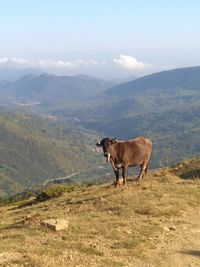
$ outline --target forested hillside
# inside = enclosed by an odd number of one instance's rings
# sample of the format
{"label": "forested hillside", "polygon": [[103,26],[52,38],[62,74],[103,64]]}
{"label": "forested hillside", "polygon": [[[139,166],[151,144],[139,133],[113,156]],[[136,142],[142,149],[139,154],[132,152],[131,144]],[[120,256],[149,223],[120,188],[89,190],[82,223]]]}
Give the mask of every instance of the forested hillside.
{"label": "forested hillside", "polygon": [[165,92],[173,92],[170,90],[176,90],[180,88],[185,89],[196,89],[196,90],[200,89],[200,66],[195,66],[197,67],[192,67],[180,68],[159,72],[149,75],[124,83],[115,86],[105,91],[105,95],[110,96],[124,98],[137,95],[142,95],[147,92],[152,91],[150,90],[159,92],[160,90],[164,89]]}
{"label": "forested hillside", "polygon": [[142,135],[148,136],[153,140],[154,146],[153,154],[151,162],[153,167],[161,165],[167,165],[181,159],[188,158],[195,155],[199,155],[200,130],[200,67],[185,68],[166,71],[153,74],[125,83],[120,84],[106,91],[97,97],[97,104],[99,98],[104,99],[104,103],[96,106],[85,109],[81,109],[70,113],[68,110],[64,109],[57,110],[54,114],[62,119],[67,116],[76,117],[78,126],[80,124],[86,128],[96,130],[103,136],[115,136],[120,139],[127,139]]}
{"label": "forested hillside", "polygon": [[8,81],[4,81],[0,82],[0,92],[1,96],[0,103],[1,104],[9,106],[22,107],[32,107],[35,113],[39,109],[43,111],[51,111],[57,108],[68,107],[73,108],[77,107],[87,101],[88,97],[99,93],[111,87],[115,83],[109,81],[92,77],[86,75],[66,76],[58,76],[50,74],[44,73],[38,76],[33,74],[26,75],[18,80],[12,82]]}
{"label": "forested hillside", "polygon": [[95,161],[95,157],[92,146],[94,143],[94,136],[86,131],[76,129],[71,125],[61,125],[49,119],[44,119],[16,113],[1,112],[0,117],[0,194],[7,193],[15,193],[29,187],[43,183],[47,179],[61,176],[65,176],[80,170],[85,170],[89,167],[90,163]]}
{"label": "forested hillside", "polygon": [[166,166],[179,160],[188,158],[200,154],[200,106],[190,108],[186,108],[180,111],[176,110],[171,110],[167,112],[144,114],[133,116],[126,118],[118,118],[111,120],[100,120],[91,122],[84,121],[83,124],[86,128],[94,129],[97,131],[102,132],[102,136],[115,136],[120,139],[130,139],[139,136],[147,136],[153,140],[153,152],[151,160],[151,167]]}
{"label": "forested hillside", "polygon": [[[200,67],[191,67],[189,68],[183,68],[160,72],[146,76],[124,83],[115,86],[94,97],[93,101],[96,101],[96,106],[91,106],[74,111],[73,115],[82,120],[97,120],[101,119],[105,120],[109,119],[114,120],[117,118],[125,118],[136,115],[141,114],[158,113],[172,110],[175,112],[184,111],[186,108],[198,106],[200,102]],[[54,113],[59,116],[66,116],[71,114],[68,109],[57,109]]]}

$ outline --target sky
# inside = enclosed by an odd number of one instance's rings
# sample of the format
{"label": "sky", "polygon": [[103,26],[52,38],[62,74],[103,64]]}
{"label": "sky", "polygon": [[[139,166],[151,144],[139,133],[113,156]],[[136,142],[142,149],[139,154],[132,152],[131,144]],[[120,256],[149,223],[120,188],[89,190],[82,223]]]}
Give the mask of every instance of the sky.
{"label": "sky", "polygon": [[0,0],[0,68],[34,68],[60,75],[75,75],[81,73],[94,76],[108,78],[116,78],[132,76],[139,76],[167,69],[200,65],[200,36],[199,32],[200,20],[200,0],[194,0]]}

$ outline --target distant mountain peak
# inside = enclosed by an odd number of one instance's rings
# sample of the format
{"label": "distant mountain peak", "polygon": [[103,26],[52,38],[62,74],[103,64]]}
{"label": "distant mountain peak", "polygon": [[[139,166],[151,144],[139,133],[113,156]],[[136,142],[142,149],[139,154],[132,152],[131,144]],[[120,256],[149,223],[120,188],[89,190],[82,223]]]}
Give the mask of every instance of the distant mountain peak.
{"label": "distant mountain peak", "polygon": [[75,75],[74,77],[83,79],[94,80],[98,80],[98,78],[84,74],[80,73],[82,74]]}
{"label": "distant mountain peak", "polygon": [[44,72],[45,73],[43,73],[38,77],[41,78],[51,78],[58,77],[56,75]]}
{"label": "distant mountain peak", "polygon": [[167,70],[147,75],[136,79],[132,81],[130,81],[116,85],[104,92],[107,95],[112,95],[116,97],[122,97],[126,98],[135,96],[135,94],[143,94],[149,90],[153,89],[158,91],[162,89],[166,90],[178,87],[183,88],[196,87],[196,86],[200,87],[200,66],[196,66],[194,67],[178,68],[170,70]]}
{"label": "distant mountain peak", "polygon": [[11,81],[15,81],[27,75],[33,75],[38,76],[43,72],[37,69],[31,68],[20,69],[16,68],[2,68],[1,66],[0,71],[0,81],[5,80]]}

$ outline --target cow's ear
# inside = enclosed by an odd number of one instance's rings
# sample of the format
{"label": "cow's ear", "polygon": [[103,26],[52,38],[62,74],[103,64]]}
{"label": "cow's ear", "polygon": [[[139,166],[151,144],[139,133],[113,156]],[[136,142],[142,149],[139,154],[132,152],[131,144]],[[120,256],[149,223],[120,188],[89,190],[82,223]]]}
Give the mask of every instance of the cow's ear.
{"label": "cow's ear", "polygon": [[111,139],[111,145],[118,143],[117,142],[116,138],[117,140],[116,136],[115,138]]}
{"label": "cow's ear", "polygon": [[117,142],[117,140],[111,140],[111,145],[118,143]]}

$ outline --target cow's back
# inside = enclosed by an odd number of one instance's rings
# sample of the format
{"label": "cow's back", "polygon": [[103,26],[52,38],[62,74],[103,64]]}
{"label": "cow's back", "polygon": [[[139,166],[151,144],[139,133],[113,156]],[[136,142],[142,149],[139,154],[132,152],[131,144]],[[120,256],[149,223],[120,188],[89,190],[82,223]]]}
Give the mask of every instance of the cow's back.
{"label": "cow's back", "polygon": [[143,137],[138,137],[138,138],[125,141],[119,141],[117,144],[117,149],[119,153],[118,155],[125,164],[132,165],[137,165],[141,164],[145,161],[148,161],[150,157],[152,148],[152,143],[150,139]]}

